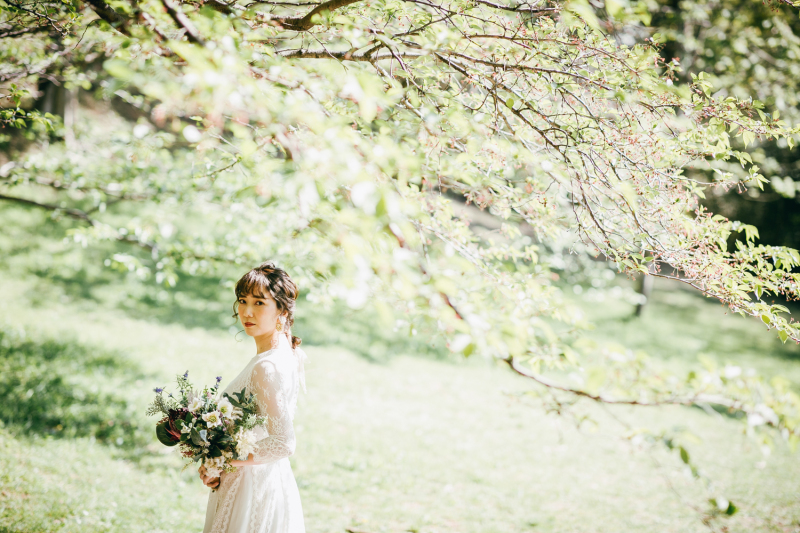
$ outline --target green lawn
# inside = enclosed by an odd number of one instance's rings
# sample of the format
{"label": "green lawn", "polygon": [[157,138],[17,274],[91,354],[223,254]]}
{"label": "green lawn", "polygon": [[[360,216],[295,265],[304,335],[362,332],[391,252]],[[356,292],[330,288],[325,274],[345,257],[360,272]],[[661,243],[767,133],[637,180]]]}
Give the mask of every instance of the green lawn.
{"label": "green lawn", "polygon": [[[800,532],[800,458],[778,444],[766,458],[737,421],[687,408],[606,410],[589,404],[577,406],[599,422],[578,429],[567,419],[543,411],[540,400],[524,393],[536,389],[526,381],[477,357],[461,363],[398,355],[379,364],[341,347],[308,346],[308,394],[301,397],[296,425],[300,443],[291,461],[300,487],[308,532],[428,532],[708,532],[694,507],[705,508],[705,490],[685,472],[675,454],[631,445],[615,417],[637,426],[686,428],[703,439],[689,448],[717,489],[741,507],[735,516],[715,524],[732,532]],[[227,330],[193,328],[190,317],[153,320],[28,277],[0,276],[0,318],[5,374],[0,380],[15,406],[2,408],[12,423],[0,431],[0,532],[41,531],[199,532],[207,494],[192,470],[183,471],[176,453],[157,444],[143,413],[154,386],[167,384],[175,374],[189,369],[196,383],[210,382],[216,374],[230,380],[254,352],[248,338],[238,343]],[[659,286],[642,320],[625,321],[631,307],[615,302],[583,303],[599,327],[592,334],[599,339],[622,341],[683,366],[693,364],[698,352],[800,382],[800,360],[796,346],[783,346],[755,322],[728,315],[718,306],[668,286]],[[47,413],[33,401],[40,395],[60,407],[72,426],[47,431]],[[39,414],[27,429],[13,407]],[[11,373],[21,380],[11,384]]]}

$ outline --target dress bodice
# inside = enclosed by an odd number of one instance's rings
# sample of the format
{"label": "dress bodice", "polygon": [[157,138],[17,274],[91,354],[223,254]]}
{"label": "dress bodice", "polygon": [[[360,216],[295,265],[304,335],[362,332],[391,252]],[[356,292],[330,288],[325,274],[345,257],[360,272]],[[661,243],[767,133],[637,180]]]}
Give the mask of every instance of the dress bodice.
{"label": "dress bodice", "polygon": [[[300,386],[304,385],[304,368],[305,354],[300,348],[292,349],[286,335],[280,335],[276,347],[256,355],[249,361],[238,375],[225,386],[224,392],[229,394],[243,390],[256,395],[258,414],[265,416],[272,416],[278,419],[282,419],[287,416],[290,420],[294,419]],[[274,403],[274,408],[270,414],[270,403]]]}

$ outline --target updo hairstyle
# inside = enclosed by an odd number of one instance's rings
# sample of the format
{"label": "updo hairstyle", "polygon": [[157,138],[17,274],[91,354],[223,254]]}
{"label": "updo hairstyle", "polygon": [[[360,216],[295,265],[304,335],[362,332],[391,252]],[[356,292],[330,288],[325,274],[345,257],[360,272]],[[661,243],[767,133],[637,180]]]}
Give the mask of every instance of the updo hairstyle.
{"label": "updo hairstyle", "polygon": [[[270,295],[276,303],[280,314],[285,314],[286,320],[282,334],[290,335],[290,329],[294,322],[294,316],[295,302],[298,296],[298,289],[286,271],[276,266],[271,262],[264,262],[241,277],[234,288],[237,301],[233,304],[234,317],[238,318],[237,306],[238,300],[249,295],[258,298],[266,298],[266,294]],[[301,338],[291,335],[291,343],[293,349],[301,344]]]}

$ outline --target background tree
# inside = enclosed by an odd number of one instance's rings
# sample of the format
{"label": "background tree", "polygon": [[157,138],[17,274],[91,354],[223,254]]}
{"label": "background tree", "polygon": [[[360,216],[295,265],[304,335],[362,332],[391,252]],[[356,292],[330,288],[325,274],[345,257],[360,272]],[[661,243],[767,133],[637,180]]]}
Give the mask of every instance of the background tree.
{"label": "background tree", "polygon": [[[777,116],[796,124],[800,116],[797,93],[800,76],[800,24],[795,7],[789,2],[772,2],[760,3],[729,1],[712,2],[681,1],[653,3],[652,30],[663,35],[665,45],[661,55],[666,59],[679,58],[683,81],[704,70],[720,96],[732,96],[764,102],[763,111],[770,116]],[[765,189],[738,187],[724,194],[719,189],[702,202],[713,211],[758,227],[761,240],[770,244],[797,247],[800,240],[797,230],[800,213],[796,198],[798,172],[795,151],[788,149],[787,139],[760,139],[748,148],[749,153],[770,179]],[[721,162],[718,168],[738,174],[742,173],[741,167]],[[709,177],[709,172],[698,166],[695,173]],[[744,147],[740,139],[733,142],[741,151]]]}

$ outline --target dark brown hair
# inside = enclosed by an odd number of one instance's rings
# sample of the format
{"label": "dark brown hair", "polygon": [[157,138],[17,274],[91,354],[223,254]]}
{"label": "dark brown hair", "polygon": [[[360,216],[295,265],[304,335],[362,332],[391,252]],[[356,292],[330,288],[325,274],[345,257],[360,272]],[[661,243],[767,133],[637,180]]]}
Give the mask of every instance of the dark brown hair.
{"label": "dark brown hair", "polygon": [[[250,295],[257,298],[266,298],[266,294],[270,295],[274,300],[280,313],[286,316],[286,329],[281,333],[288,334],[288,329],[294,324],[294,316],[295,302],[298,296],[298,289],[286,271],[276,266],[271,262],[265,262],[257,267],[252,269],[239,279],[235,287],[235,293],[237,301],[233,306],[234,312],[233,316],[238,318],[237,305],[239,299]],[[292,348],[295,348],[301,344],[301,338],[292,335],[291,340]]]}

